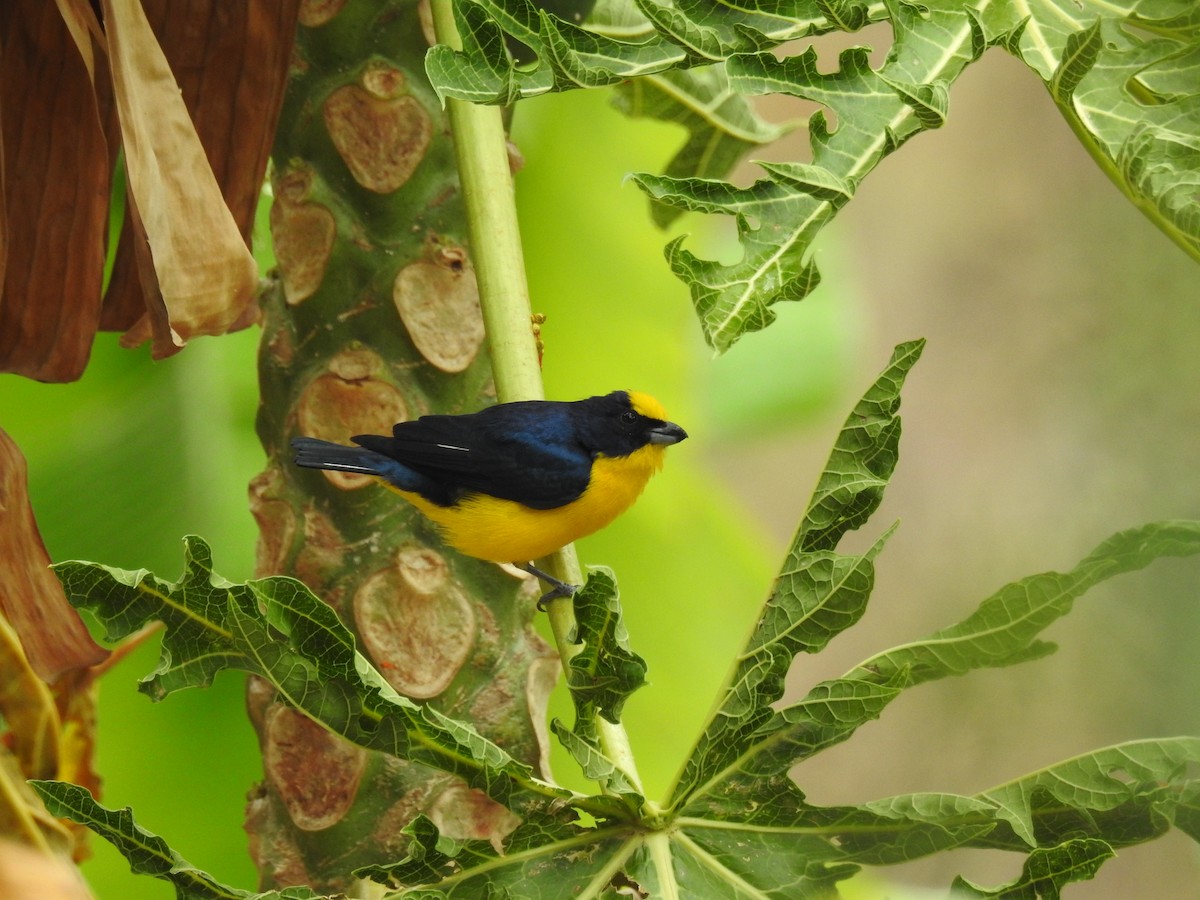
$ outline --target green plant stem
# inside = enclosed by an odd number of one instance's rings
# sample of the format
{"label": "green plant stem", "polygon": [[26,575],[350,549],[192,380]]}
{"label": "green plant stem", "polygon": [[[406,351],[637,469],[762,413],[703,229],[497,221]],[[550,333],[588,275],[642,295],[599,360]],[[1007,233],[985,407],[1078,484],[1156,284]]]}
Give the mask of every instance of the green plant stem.
{"label": "green plant stem", "polygon": [[[515,203],[507,140],[500,108],[450,99],[446,101],[467,215],[472,258],[489,345],[498,400],[504,402],[545,398],[544,394]],[[625,728],[596,717],[602,749],[640,791],[641,784]],[[572,657],[583,649],[571,640],[575,624],[571,598],[559,598],[548,603],[547,610],[555,641],[565,672]],[[582,583],[582,571],[572,544],[538,563],[556,577],[571,584]],[[452,0],[433,0],[431,7],[437,40],[461,51],[462,45],[454,22]]]}

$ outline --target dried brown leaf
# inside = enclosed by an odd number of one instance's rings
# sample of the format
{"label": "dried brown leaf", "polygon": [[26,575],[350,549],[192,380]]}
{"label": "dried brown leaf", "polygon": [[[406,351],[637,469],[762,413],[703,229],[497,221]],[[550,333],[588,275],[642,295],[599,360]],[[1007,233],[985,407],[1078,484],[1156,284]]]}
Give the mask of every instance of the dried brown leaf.
{"label": "dried brown leaf", "polygon": [[87,66],[57,6],[38,0],[6,0],[0,4],[0,134],[4,171],[3,283],[0,298],[0,369],[47,381],[69,381],[78,378],[86,364],[99,319],[109,187],[109,160]]}
{"label": "dried brown leaf", "polygon": [[45,682],[52,683],[64,672],[93,665],[107,658],[107,652],[92,640],[78,613],[68,602],[58,580],[49,568],[50,560],[39,533],[28,498],[25,460],[15,442],[0,428],[0,512],[4,525],[0,530],[0,609],[17,633],[32,668]]}
{"label": "dried brown leaf", "polygon": [[[157,277],[158,290],[143,282],[148,311],[146,320],[135,325],[128,337],[139,338],[153,331],[155,357],[170,356],[196,335],[224,333],[240,318],[253,298],[257,282],[257,269],[222,195],[169,66],[138,0],[102,0],[115,102],[119,115],[131,198],[135,203]],[[139,238],[136,218],[134,236]]]}
{"label": "dried brown leaf", "polygon": [[93,36],[103,44],[103,35],[96,18],[95,12],[86,0],[56,0],[57,7],[86,68],[90,79],[95,82],[95,55],[92,40]]}
{"label": "dried brown leaf", "polygon": [[[182,96],[228,206],[244,239],[249,244],[257,203],[278,118],[296,26],[298,0],[252,0],[234,5],[220,0],[203,0],[182,6],[169,0],[145,0],[142,6],[167,59],[172,63]],[[126,217],[103,311],[101,327],[107,330],[128,330],[145,310],[131,221]],[[230,326],[233,331],[254,321],[253,314]],[[104,109],[107,84],[97,85]]]}

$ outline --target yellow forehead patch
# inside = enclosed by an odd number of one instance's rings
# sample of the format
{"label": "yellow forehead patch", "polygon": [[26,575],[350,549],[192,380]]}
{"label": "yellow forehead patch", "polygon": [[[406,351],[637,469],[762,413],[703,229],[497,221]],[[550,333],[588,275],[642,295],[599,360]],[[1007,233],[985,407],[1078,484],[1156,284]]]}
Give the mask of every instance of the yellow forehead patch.
{"label": "yellow forehead patch", "polygon": [[635,412],[647,417],[666,421],[667,417],[664,407],[655,398],[646,393],[635,391],[627,391],[632,406]]}

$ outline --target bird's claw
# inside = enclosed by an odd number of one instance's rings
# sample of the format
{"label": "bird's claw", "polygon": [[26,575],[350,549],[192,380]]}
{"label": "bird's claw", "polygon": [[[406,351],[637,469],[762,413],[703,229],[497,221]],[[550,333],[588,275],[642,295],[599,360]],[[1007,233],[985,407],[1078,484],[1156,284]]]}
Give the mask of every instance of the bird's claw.
{"label": "bird's claw", "polygon": [[571,598],[581,587],[567,583],[538,568],[530,563],[515,565],[519,568],[535,576],[551,588],[538,599],[536,607],[539,612],[546,612],[548,602],[558,599]]}
{"label": "bird's claw", "polygon": [[556,599],[572,597],[575,592],[579,590],[579,586],[560,582],[559,585],[554,586],[540,597],[535,606],[539,612],[546,612],[548,602]]}

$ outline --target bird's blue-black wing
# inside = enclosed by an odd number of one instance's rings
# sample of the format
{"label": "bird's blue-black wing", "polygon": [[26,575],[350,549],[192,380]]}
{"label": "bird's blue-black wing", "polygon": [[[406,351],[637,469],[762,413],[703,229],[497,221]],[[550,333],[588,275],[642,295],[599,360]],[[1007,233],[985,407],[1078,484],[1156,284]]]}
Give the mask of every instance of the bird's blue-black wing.
{"label": "bird's blue-black wing", "polygon": [[454,416],[434,415],[396,425],[391,436],[359,435],[352,438],[356,444],[400,462],[437,483],[445,493],[437,503],[475,491],[518,502],[533,508],[544,509],[562,506],[578,498],[588,486],[592,456],[578,443],[569,403],[534,401],[504,404],[471,414]]}

